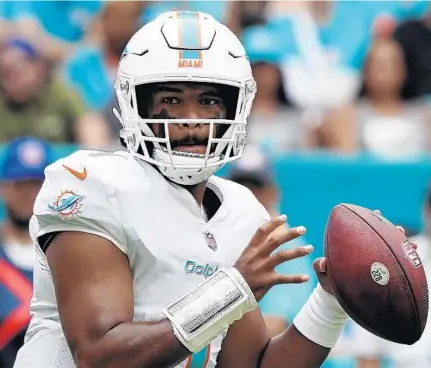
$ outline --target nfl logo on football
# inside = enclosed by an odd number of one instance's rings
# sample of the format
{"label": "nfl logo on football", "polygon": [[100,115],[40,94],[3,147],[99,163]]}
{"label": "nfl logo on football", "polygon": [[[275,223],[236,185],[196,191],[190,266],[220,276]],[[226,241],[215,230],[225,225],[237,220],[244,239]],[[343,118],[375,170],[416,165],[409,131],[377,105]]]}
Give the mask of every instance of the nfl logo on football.
{"label": "nfl logo on football", "polygon": [[213,235],[213,234],[208,231],[204,232],[204,234],[208,247],[212,250],[215,251],[217,250],[217,244]]}
{"label": "nfl logo on football", "polygon": [[415,268],[421,267],[422,266],[422,262],[413,246],[409,240],[405,240],[402,244],[403,250],[404,250],[405,256]]}

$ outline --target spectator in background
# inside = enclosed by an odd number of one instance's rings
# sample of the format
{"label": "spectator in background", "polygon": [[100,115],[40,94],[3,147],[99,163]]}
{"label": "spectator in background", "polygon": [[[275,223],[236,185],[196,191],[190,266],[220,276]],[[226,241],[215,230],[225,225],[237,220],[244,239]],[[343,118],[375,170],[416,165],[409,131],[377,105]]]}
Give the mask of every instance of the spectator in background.
{"label": "spectator in background", "polygon": [[430,117],[423,100],[419,100],[406,103],[401,99],[401,91],[405,78],[405,67],[402,53],[398,44],[390,39],[378,39],[373,43],[364,66],[364,98],[354,106],[338,109],[329,114],[325,123],[310,136],[315,146],[321,146],[343,152],[363,151],[389,158],[398,157],[404,157],[429,152],[431,148],[431,124]]}
{"label": "spectator in background", "polygon": [[93,19],[100,10],[102,6],[102,1],[95,0],[93,1],[2,1],[3,5],[0,5],[0,17],[6,21],[14,34],[27,39],[39,48],[52,60],[58,61],[63,59],[73,51],[74,47],[97,27],[97,23]]}
{"label": "spectator in background", "polygon": [[249,27],[260,25],[266,25],[271,18],[279,16],[281,14],[290,14],[298,9],[302,9],[304,5],[301,0],[292,0],[288,1],[233,1],[229,3],[227,18],[226,23],[229,28],[240,38],[241,38],[243,30]]}
{"label": "spectator in background", "polygon": [[[296,106],[302,109],[319,112],[323,110],[351,102],[356,96],[360,86],[360,70],[369,42],[369,30],[364,11],[353,3],[347,3],[335,1],[310,1],[304,3],[302,7],[289,14],[275,14],[267,23],[279,38],[278,44],[284,55],[281,67],[286,95],[289,100]],[[316,119],[321,115],[315,113]]]}
{"label": "spectator in background", "polygon": [[248,139],[251,144],[272,151],[278,151],[299,150],[303,144],[305,133],[302,123],[300,110],[288,106],[283,93],[281,73],[279,64],[283,56],[280,51],[276,36],[270,27],[258,25],[246,28],[242,35],[242,41],[245,47],[252,66],[254,77],[258,86],[251,113],[248,122]]}
{"label": "spectator in background", "polygon": [[[276,114],[273,121],[278,121],[273,141],[266,138],[272,129],[261,124],[250,124],[250,139],[261,136],[267,146],[282,150],[306,148],[307,132],[316,128],[322,123],[325,112],[329,109],[351,103],[356,97],[360,88],[360,70],[369,42],[370,27],[365,23],[366,11],[352,10],[355,4],[332,1],[295,2],[291,5],[268,3],[266,10],[266,24],[246,28],[242,34],[246,49],[249,54],[255,43],[265,44],[263,39],[267,39],[264,51],[270,44],[277,57],[264,65],[256,65],[258,69],[266,68],[265,73],[271,73],[268,78],[262,71],[262,79],[258,75],[258,92],[264,105],[269,106],[268,100],[274,101],[275,86],[279,85],[275,65],[280,72],[285,97],[293,108]],[[256,96],[257,104],[253,114],[263,123],[267,117],[259,116],[263,110],[259,106],[259,96]],[[247,43],[247,38],[256,40]],[[262,57],[258,62],[265,61]]]}
{"label": "spectator in background", "polygon": [[37,136],[51,142],[62,143],[78,143],[87,147],[104,147],[107,140],[103,128],[95,119],[93,114],[85,113],[79,97],[53,76],[52,66],[44,56],[30,43],[22,39],[13,38],[6,41],[0,53],[0,142],[6,142],[16,137],[23,136]]}
{"label": "spectator in background", "polygon": [[99,39],[101,40],[100,44],[96,46],[90,45],[83,45],[67,62],[65,66],[65,74],[67,79],[79,92],[86,105],[90,108],[100,111],[107,107],[111,100],[114,93],[113,84],[118,64],[123,51],[128,41],[140,26],[140,20],[143,3],[139,2],[123,2],[107,2],[104,7],[100,15]]}
{"label": "spectator in background", "polygon": [[406,85],[403,91],[403,97],[407,99],[413,99],[427,94],[431,94],[431,53],[428,51],[431,47],[431,10],[424,17],[419,19],[412,19],[400,24],[395,31],[394,38],[401,46],[406,63],[407,71]]}
{"label": "spectator in background", "polygon": [[23,343],[25,332],[30,319],[28,310],[32,293],[32,286],[34,255],[34,246],[29,234],[29,224],[33,211],[33,204],[44,179],[44,169],[53,159],[50,148],[46,142],[33,138],[18,138],[10,143],[6,148],[4,161],[0,167],[1,189],[1,194],[6,210],[6,218],[0,236],[0,368],[12,368],[14,363],[17,352]]}
{"label": "spectator in background", "polygon": [[[247,146],[241,159],[232,166],[228,174],[227,178],[248,188],[265,208],[272,217],[279,216],[279,190],[275,182],[274,174],[267,159],[258,149],[251,146]],[[280,285],[273,287],[261,301],[260,306],[270,333],[273,337],[285,330],[286,326],[290,323],[312,291],[314,286],[312,281],[299,285]],[[277,272],[282,274],[297,273],[299,272],[313,275],[311,257],[303,257],[284,263],[277,267]],[[306,238],[303,236],[283,245],[276,251],[306,245]]]}
{"label": "spectator in background", "polygon": [[247,27],[257,25],[261,25],[265,24],[267,20],[266,11],[268,5],[268,1],[234,1],[229,4],[229,12],[227,18],[227,24],[229,28],[233,32],[240,38],[243,30]]}

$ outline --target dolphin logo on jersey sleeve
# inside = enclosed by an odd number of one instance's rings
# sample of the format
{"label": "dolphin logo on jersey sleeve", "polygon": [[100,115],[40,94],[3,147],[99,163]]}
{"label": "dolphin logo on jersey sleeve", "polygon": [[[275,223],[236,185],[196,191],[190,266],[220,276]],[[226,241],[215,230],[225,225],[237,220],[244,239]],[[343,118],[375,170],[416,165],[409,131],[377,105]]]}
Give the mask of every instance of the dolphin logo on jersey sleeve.
{"label": "dolphin logo on jersey sleeve", "polygon": [[82,200],[86,197],[78,194],[72,190],[65,190],[55,199],[54,203],[48,206],[50,210],[51,210],[59,216],[66,219],[69,218],[74,217],[80,212],[82,205]]}

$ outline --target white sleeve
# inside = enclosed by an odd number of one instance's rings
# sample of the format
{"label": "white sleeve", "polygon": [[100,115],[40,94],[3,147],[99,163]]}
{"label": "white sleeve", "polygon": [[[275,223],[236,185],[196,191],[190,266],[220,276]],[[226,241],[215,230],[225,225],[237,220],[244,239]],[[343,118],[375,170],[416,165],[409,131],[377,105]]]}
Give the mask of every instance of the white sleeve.
{"label": "white sleeve", "polygon": [[94,162],[94,158],[89,157],[88,153],[78,152],[49,166],[45,171],[45,180],[35,202],[34,209],[34,218],[37,223],[33,228],[31,236],[35,239],[48,233],[64,231],[78,231],[97,235],[109,240],[123,252],[128,255],[128,249],[115,200],[115,194],[101,179],[104,173],[99,173]]}

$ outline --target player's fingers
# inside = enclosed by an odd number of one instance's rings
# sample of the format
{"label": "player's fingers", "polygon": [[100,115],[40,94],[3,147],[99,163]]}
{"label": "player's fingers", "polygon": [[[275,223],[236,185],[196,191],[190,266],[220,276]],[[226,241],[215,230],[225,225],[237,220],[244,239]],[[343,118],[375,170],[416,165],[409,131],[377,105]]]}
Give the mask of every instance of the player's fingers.
{"label": "player's fingers", "polygon": [[410,241],[411,244],[415,251],[416,249],[417,251],[418,245],[416,242]]}
{"label": "player's fingers", "polygon": [[270,234],[277,228],[282,225],[286,222],[287,216],[285,215],[281,215],[272,219],[258,228],[258,229],[252,238],[250,244],[257,245],[263,243]]}
{"label": "player's fingers", "polygon": [[275,273],[272,278],[271,282],[271,286],[282,284],[298,284],[306,282],[311,278],[308,275],[304,274],[286,274],[288,275],[283,274],[279,274]]}
{"label": "player's fingers", "polygon": [[274,232],[268,236],[264,247],[265,251],[269,254],[275,250],[281,245],[298,237],[302,235],[306,232],[306,228],[303,226],[298,226],[300,227],[288,228],[284,229],[281,231]]}
{"label": "player's fingers", "polygon": [[403,234],[405,234],[405,229],[401,226],[396,226],[397,230],[398,230]]}
{"label": "player's fingers", "polygon": [[[396,226],[397,230],[399,230],[399,231],[403,233],[401,234],[405,234],[405,229],[401,226]],[[373,212],[379,215],[383,215],[382,214],[380,210],[374,210]]]}
{"label": "player's fingers", "polygon": [[269,267],[274,268],[280,264],[293,259],[299,258],[305,256],[309,254],[313,251],[313,246],[309,245],[301,247],[297,247],[293,249],[285,250],[278,251],[278,252],[274,254],[269,258],[267,263]]}
{"label": "player's fingers", "polygon": [[313,269],[318,273],[326,273],[327,267],[327,262],[326,258],[322,257],[318,258],[313,262]]}

